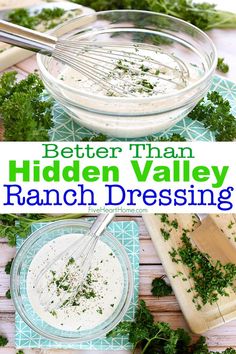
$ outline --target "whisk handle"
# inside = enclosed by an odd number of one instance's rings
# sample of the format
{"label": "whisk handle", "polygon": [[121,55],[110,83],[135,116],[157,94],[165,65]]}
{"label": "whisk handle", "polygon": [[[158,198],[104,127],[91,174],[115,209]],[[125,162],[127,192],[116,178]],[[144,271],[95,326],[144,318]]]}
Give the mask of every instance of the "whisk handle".
{"label": "whisk handle", "polygon": [[0,41],[26,49],[48,55],[51,55],[56,46],[57,40],[56,38],[48,35],[43,34],[39,32],[28,29],[21,26],[16,25],[0,19]]}
{"label": "whisk handle", "polygon": [[113,218],[115,214],[114,213],[110,213],[108,214],[102,213],[101,215],[100,213],[92,225],[90,231],[89,229],[89,233],[95,236],[95,237],[99,237],[111,221]]}

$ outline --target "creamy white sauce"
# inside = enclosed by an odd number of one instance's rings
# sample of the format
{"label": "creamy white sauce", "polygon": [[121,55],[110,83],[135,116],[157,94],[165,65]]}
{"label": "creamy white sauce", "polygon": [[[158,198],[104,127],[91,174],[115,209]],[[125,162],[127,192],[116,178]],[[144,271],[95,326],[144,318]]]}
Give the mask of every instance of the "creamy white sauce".
{"label": "creamy white sauce", "polygon": [[172,54],[168,54],[158,50],[155,51],[152,46],[148,49],[140,46],[128,48],[117,47],[115,50],[111,48],[92,48],[91,45],[86,50],[81,52],[76,59],[78,71],[67,65],[59,76],[59,79],[64,81],[68,85],[83,92],[94,94],[101,96],[132,96],[137,97],[160,96],[164,94],[170,94],[179,91],[199,79],[200,75],[200,70],[190,64],[183,62]]}
{"label": "creamy white sauce", "polygon": [[[96,246],[95,252],[92,258],[91,268],[86,280],[83,284],[78,293],[76,299],[73,299],[73,304],[64,304],[57,308],[51,310],[44,304],[53,301],[55,304],[60,298],[64,299],[65,295],[68,297],[68,292],[71,285],[75,285],[78,274],[78,265],[74,257],[72,261],[64,263],[56,262],[41,279],[39,285],[36,290],[35,281],[46,264],[50,264],[53,259],[65,249],[76,241],[80,235],[76,234],[69,234],[57,238],[47,243],[34,257],[28,271],[27,280],[27,289],[29,300],[36,313],[46,322],[54,327],[61,329],[70,331],[91,329],[107,320],[117,308],[122,296],[124,281],[122,269],[118,259],[107,244],[99,240]],[[70,275],[67,282],[64,276],[65,270]]]}

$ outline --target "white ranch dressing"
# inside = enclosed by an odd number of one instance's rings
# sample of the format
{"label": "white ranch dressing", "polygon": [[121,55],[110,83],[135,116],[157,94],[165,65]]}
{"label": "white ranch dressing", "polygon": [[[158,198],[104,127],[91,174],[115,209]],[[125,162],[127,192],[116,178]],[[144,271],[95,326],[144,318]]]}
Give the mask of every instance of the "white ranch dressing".
{"label": "white ranch dressing", "polygon": [[[183,64],[178,58],[164,52],[144,49],[140,45],[137,49],[126,53],[124,48],[116,48],[118,54],[115,59],[111,59],[108,54],[113,52],[105,49],[103,50],[107,52],[105,56],[101,54],[96,54],[96,47],[87,50],[81,53],[76,60],[79,70],[75,70],[69,66],[66,66],[62,73],[59,75],[59,79],[64,81],[68,85],[84,93],[95,94],[99,96],[124,96],[144,97],[155,96],[159,97],[165,94],[172,94],[192,84],[200,78],[200,71],[196,66],[186,63]],[[131,55],[139,55],[141,59],[137,60]],[[123,54],[119,55],[119,49]]]}
{"label": "white ranch dressing", "polygon": [[[68,285],[64,282],[58,282],[62,275],[65,269],[60,270],[57,262],[57,268],[51,269],[41,281],[43,290],[42,295],[35,287],[35,280],[45,266],[45,264],[49,264],[52,260],[66,248],[77,240],[79,236],[78,234],[69,234],[57,238],[47,243],[35,256],[29,268],[27,279],[27,289],[29,300],[34,310],[42,320],[57,328],[70,331],[92,329],[105,321],[110,317],[117,307],[121,299],[123,290],[124,283],[123,272],[119,260],[114,254],[109,246],[100,240],[98,241],[92,261],[91,267],[88,278],[85,282],[85,286],[76,299],[73,305],[64,305],[57,309],[50,311],[45,309],[40,300],[40,296],[55,301],[64,294],[64,290],[60,288],[61,284]],[[68,271],[70,275],[69,282],[73,281],[76,270],[76,262],[72,261],[68,266]]]}

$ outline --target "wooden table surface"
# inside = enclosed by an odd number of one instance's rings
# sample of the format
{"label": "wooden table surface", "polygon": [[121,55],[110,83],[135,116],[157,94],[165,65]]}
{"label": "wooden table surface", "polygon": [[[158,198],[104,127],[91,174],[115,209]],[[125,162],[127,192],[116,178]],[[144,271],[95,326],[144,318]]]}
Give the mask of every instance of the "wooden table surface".
{"label": "wooden table surface", "polygon": [[[163,275],[164,271],[144,224],[141,215],[130,215],[128,216],[118,216],[116,220],[134,220],[139,224],[140,230],[140,298],[144,299],[157,320],[170,322],[173,327],[183,327],[188,328],[174,295],[158,299],[152,296],[150,291],[152,279],[159,276]],[[15,249],[8,246],[5,240],[0,238],[0,334],[7,336],[9,342],[7,346],[0,349],[0,354],[12,354],[17,352],[14,346],[14,308],[11,300],[6,299],[5,294],[9,287],[9,276],[5,274],[4,268],[6,263],[15,255]],[[230,71],[225,77],[236,82],[236,51],[235,46],[236,30],[214,30],[209,33],[215,43],[218,50],[219,56],[223,56],[230,66]],[[217,329],[209,331],[206,335],[208,344],[211,350],[215,350],[220,351],[230,346],[236,348],[236,320]],[[89,351],[54,350],[36,349],[35,350],[25,349],[23,353],[28,354],[94,354],[98,352]],[[37,68],[34,55],[33,57],[8,70],[18,70],[20,79]],[[124,354],[128,352],[115,351],[116,354]],[[99,352],[100,353],[109,353],[107,352]]]}

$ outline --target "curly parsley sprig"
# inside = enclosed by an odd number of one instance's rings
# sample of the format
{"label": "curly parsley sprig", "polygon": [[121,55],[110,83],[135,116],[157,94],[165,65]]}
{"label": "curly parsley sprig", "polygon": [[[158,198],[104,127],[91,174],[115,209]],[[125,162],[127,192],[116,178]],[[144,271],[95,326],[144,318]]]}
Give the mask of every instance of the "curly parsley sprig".
{"label": "curly parsley sprig", "polygon": [[[189,270],[189,278],[193,280],[193,286],[187,291],[193,293],[193,301],[196,305],[196,309],[200,310],[204,304],[212,304],[218,301],[220,296],[229,296],[228,288],[234,288],[234,283],[236,279],[236,265],[231,263],[223,265],[219,260],[215,261],[210,258],[210,256],[202,252],[192,245],[191,241],[188,235],[190,231],[184,230],[181,238],[182,242],[181,246],[177,248],[173,248],[169,253],[173,262],[184,264]],[[182,276],[182,272],[179,276]]]}
{"label": "curly parsley sprig", "polygon": [[231,106],[228,100],[223,98],[218,92],[212,91],[207,94],[207,99],[202,99],[189,114],[189,117],[194,120],[197,120],[203,123],[205,127],[214,132],[216,141],[233,141],[236,137],[236,120],[231,111]]}
{"label": "curly parsley sprig", "polygon": [[167,296],[172,294],[172,289],[170,285],[166,283],[166,282],[164,279],[165,276],[161,276],[163,277],[153,279],[152,284],[151,293],[152,291],[153,296],[160,297],[162,297]]}

